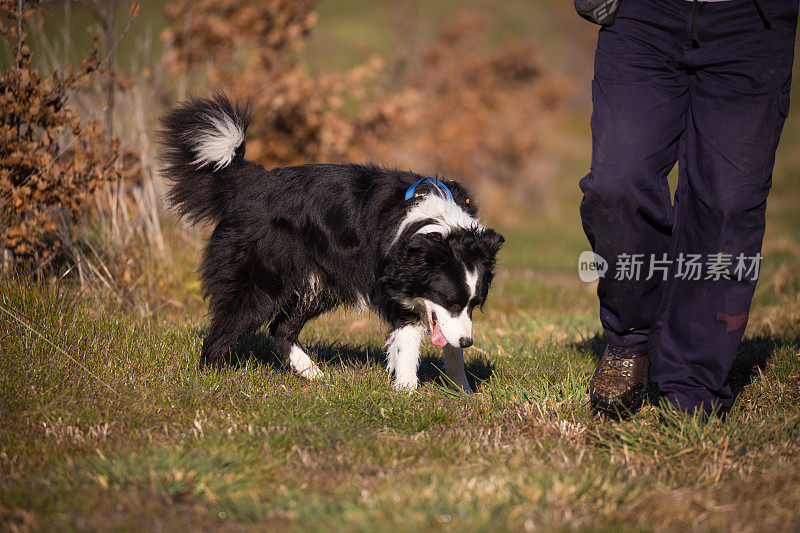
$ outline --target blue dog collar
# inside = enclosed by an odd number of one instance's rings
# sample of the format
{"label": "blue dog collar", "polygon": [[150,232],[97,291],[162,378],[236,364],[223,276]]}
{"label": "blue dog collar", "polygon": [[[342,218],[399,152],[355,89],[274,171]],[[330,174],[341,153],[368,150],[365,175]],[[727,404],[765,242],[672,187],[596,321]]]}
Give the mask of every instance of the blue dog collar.
{"label": "blue dog collar", "polygon": [[405,201],[407,201],[414,197],[415,190],[417,186],[423,183],[431,183],[439,189],[444,191],[454,200],[453,196],[451,192],[447,186],[441,181],[435,178],[429,177],[424,177],[413,184],[412,186],[407,189],[405,196]]}

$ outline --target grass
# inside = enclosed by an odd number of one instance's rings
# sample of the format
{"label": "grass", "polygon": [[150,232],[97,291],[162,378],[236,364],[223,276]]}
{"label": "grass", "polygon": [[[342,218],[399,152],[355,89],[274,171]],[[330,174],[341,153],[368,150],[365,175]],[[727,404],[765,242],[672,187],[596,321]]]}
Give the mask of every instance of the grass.
{"label": "grass", "polygon": [[237,348],[230,368],[199,373],[195,367],[203,330],[202,319],[141,317],[124,309],[77,299],[70,288],[5,275],[0,324],[0,503],[0,519],[5,526],[26,529],[118,529],[200,527],[385,530],[398,528],[541,529],[579,528],[606,529],[795,527],[800,496],[800,340],[796,334],[768,335],[752,324],[733,378],[743,391],[727,421],[703,423],[650,405],[633,420],[615,424],[591,418],[585,387],[602,344],[595,321],[592,290],[570,278],[565,255],[550,268],[524,266],[523,256],[539,247],[540,231],[512,230],[486,315],[478,317],[476,346],[467,363],[479,393],[468,396],[446,388],[435,353],[428,347],[421,371],[423,387],[410,396],[389,388],[382,361],[382,332],[370,317],[335,314],[311,324],[305,335],[326,376],[314,384],[281,369],[263,332],[248,338]]}
{"label": "grass", "polygon": [[[377,530],[462,528],[472,530],[604,529],[609,530],[799,530],[800,522],[800,220],[799,154],[790,148],[800,142],[800,114],[790,116],[776,164],[774,191],[769,207],[765,259],[748,330],[731,378],[740,395],[726,422],[701,422],[650,404],[634,419],[616,424],[591,417],[585,388],[602,346],[593,286],[580,283],[575,272],[577,256],[586,246],[577,215],[577,180],[588,165],[587,102],[575,101],[559,128],[544,141],[557,169],[546,211],[521,214],[519,224],[503,229],[507,239],[486,313],[476,318],[476,346],[468,356],[468,371],[478,391],[469,396],[447,389],[435,351],[428,345],[420,372],[424,386],[411,396],[392,391],[385,374],[382,349],[383,331],[370,316],[335,313],[311,324],[303,335],[326,375],[312,384],[280,367],[263,332],[242,341],[227,369],[201,372],[195,369],[205,325],[199,287],[192,272],[199,253],[167,220],[164,233],[175,258],[145,274],[154,304],[145,316],[119,305],[80,298],[66,282],[36,281],[9,273],[0,277],[0,530],[216,529]],[[591,70],[591,56],[574,55],[589,39],[586,27],[565,7],[542,18],[544,5],[515,1],[498,9],[499,31],[518,32],[530,20],[531,38],[542,40],[546,63],[564,75]],[[354,34],[352,18],[329,3],[322,3],[320,29],[310,47],[350,62],[366,40],[380,51],[392,47],[363,26]],[[379,25],[392,18],[392,9],[377,3],[363,16]],[[557,61],[562,56],[579,57],[567,65]],[[349,66],[324,57],[322,65]]]}

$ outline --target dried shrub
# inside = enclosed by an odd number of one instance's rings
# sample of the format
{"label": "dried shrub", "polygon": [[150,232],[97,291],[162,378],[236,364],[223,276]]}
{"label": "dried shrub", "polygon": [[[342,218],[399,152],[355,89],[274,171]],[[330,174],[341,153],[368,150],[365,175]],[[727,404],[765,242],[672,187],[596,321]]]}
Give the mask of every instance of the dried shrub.
{"label": "dried shrub", "polygon": [[[377,58],[347,72],[335,72],[316,78],[309,76],[296,59],[317,19],[314,0],[279,0],[257,1],[225,0],[172,0],[164,9],[171,26],[161,35],[166,47],[164,60],[170,72],[177,77],[191,75],[201,70],[209,86],[247,98],[252,106],[255,118],[249,130],[248,155],[270,167],[312,161],[338,160],[346,157],[353,145],[362,120],[344,111],[345,103],[374,99],[380,89],[377,83],[384,69],[384,62]],[[373,127],[386,124],[373,112],[366,118]]]}
{"label": "dried shrub", "polygon": [[13,51],[15,62],[11,68],[0,74],[0,207],[0,246],[3,250],[3,264],[12,263],[36,267],[48,265],[63,252],[64,241],[94,204],[94,192],[104,184],[117,181],[121,178],[120,167],[115,164],[120,141],[112,138],[107,140],[103,123],[96,121],[84,121],[68,104],[68,95],[103,68],[96,41],[89,56],[77,70],[66,68],[44,76],[33,66],[31,50],[26,44],[25,22],[30,23],[39,6],[39,1],[0,0],[0,32]]}
{"label": "dried shrub", "polygon": [[497,215],[511,212],[507,206],[516,199],[529,203],[544,195],[546,184],[544,153],[548,132],[559,115],[559,102],[570,89],[567,83],[543,72],[536,49],[528,43],[513,42],[496,49],[488,49],[484,41],[492,26],[488,17],[464,10],[452,21],[443,26],[434,42],[416,52],[403,54],[397,59],[398,85],[403,90],[416,92],[417,97],[409,124],[391,137],[367,136],[362,139],[364,152],[373,158],[393,160],[405,165],[431,169],[458,177],[481,193],[482,203]]}

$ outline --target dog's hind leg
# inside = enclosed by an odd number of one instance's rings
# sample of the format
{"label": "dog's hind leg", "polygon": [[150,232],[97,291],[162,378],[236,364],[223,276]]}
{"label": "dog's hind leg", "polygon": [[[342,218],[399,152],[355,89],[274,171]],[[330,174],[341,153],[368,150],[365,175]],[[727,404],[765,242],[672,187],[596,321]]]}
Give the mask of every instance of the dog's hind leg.
{"label": "dog's hind leg", "polygon": [[201,367],[222,365],[229,351],[240,338],[255,331],[267,321],[275,313],[275,305],[273,300],[256,289],[250,289],[239,293],[234,292],[211,295],[210,304],[211,323],[203,343],[200,361]]}
{"label": "dog's hind leg", "polygon": [[395,327],[389,334],[386,341],[387,359],[387,372],[394,376],[393,387],[398,390],[412,391],[416,389],[419,383],[417,373],[420,360],[420,348],[423,332],[421,326],[414,324]]}
{"label": "dog's hind leg", "polygon": [[278,353],[286,365],[305,378],[313,380],[322,376],[322,372],[319,368],[303,349],[299,341],[299,334],[306,323],[331,308],[333,306],[323,298],[311,299],[295,298],[291,303],[285,306],[275,317],[270,325],[270,332],[273,342]]}
{"label": "dog's hind leg", "polygon": [[243,229],[223,220],[214,230],[205,249],[200,271],[205,294],[209,301],[210,326],[204,340],[200,362],[200,367],[223,364],[230,349],[241,337],[256,330],[275,315],[284,295],[282,271],[272,265],[264,265],[258,255],[257,242],[242,239]]}
{"label": "dog's hind leg", "polygon": [[446,375],[453,385],[460,388],[468,393],[473,392],[466,377],[464,362],[463,348],[455,348],[448,344],[443,349],[443,357],[445,365],[445,369]]}

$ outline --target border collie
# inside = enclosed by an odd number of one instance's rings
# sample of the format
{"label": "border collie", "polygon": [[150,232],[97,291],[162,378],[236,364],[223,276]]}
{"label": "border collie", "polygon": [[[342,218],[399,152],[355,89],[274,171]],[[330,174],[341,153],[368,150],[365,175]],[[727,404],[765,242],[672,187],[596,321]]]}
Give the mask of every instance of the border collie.
{"label": "border collie", "polygon": [[391,326],[386,343],[388,372],[399,391],[418,388],[417,372],[424,332],[430,330],[432,343],[442,348],[446,374],[457,387],[471,391],[464,369],[463,349],[473,344],[472,310],[484,304],[503,237],[477,220],[475,203],[458,183],[428,178],[409,172],[356,164],[310,164],[268,170],[245,158],[245,133],[250,120],[249,110],[219,94],[207,99],[192,98],[162,117],[160,136],[162,169],[169,186],[167,199],[178,214],[193,223],[204,220],[217,222],[207,242],[199,273],[209,306],[210,325],[201,350],[200,367],[222,364],[235,342],[267,322],[276,351],[288,366],[310,380],[323,374],[297,340],[306,322],[340,305],[367,307]]}

